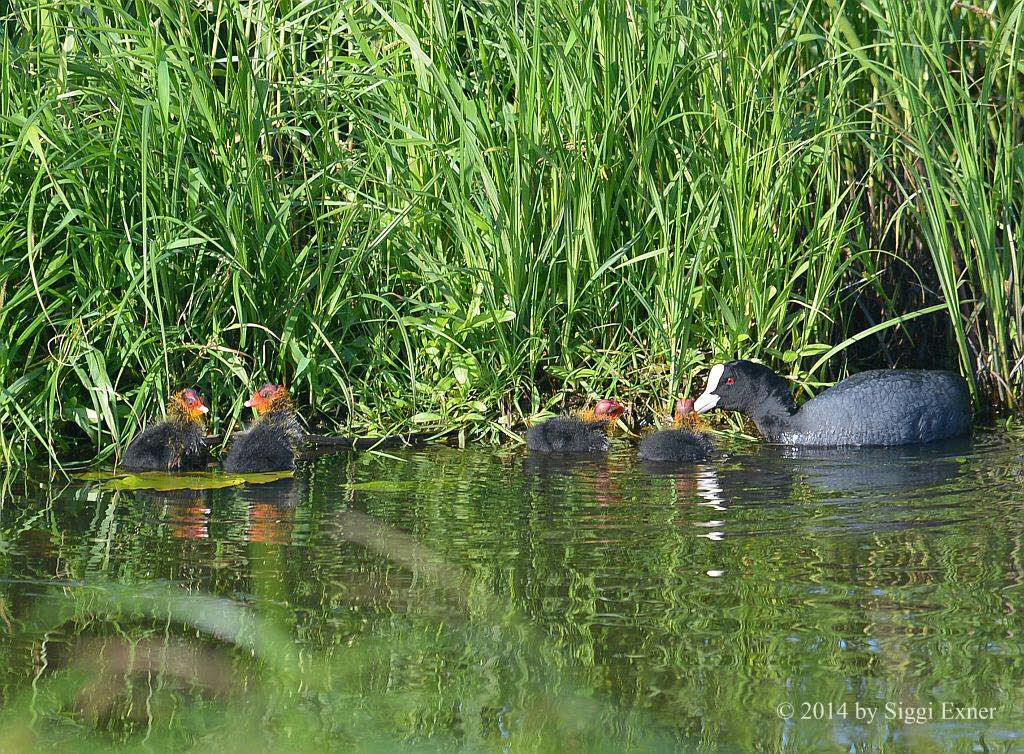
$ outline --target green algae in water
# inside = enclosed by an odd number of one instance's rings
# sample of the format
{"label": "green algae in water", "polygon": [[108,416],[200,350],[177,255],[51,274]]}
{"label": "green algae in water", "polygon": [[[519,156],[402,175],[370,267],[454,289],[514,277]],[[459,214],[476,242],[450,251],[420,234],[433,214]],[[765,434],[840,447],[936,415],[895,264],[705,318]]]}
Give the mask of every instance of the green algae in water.
{"label": "green algae in water", "polygon": [[356,491],[382,493],[397,493],[413,491],[417,490],[420,486],[419,482],[405,481],[374,480],[365,482],[353,483],[348,486],[349,490]]}

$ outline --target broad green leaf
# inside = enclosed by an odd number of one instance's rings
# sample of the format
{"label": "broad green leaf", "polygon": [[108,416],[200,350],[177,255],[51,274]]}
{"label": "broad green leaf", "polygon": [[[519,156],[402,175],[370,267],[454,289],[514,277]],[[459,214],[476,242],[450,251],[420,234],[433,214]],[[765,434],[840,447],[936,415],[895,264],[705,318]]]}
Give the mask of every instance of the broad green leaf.
{"label": "broad green leaf", "polygon": [[157,88],[158,102],[162,117],[166,121],[170,114],[170,87],[168,65],[166,58],[162,55],[160,55],[157,67]]}
{"label": "broad green leaf", "polygon": [[91,471],[75,475],[76,479],[104,481],[103,487],[112,490],[135,490],[148,489],[152,490],[205,489],[214,489],[251,484],[262,484],[294,476],[292,471],[270,472],[239,474],[229,474],[221,472],[150,472]]}
{"label": "broad green leaf", "polygon": [[413,423],[427,423],[439,421],[442,419],[442,415],[432,412],[421,412],[412,416],[410,419]]}

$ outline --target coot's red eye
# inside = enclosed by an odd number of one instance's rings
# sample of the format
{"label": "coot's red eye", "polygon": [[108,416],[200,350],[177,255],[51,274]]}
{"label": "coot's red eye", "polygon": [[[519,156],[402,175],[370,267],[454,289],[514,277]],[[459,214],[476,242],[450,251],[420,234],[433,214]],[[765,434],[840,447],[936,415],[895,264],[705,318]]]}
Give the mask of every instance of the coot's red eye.
{"label": "coot's red eye", "polygon": [[730,377],[726,379],[726,385],[733,385],[734,383],[734,378]]}

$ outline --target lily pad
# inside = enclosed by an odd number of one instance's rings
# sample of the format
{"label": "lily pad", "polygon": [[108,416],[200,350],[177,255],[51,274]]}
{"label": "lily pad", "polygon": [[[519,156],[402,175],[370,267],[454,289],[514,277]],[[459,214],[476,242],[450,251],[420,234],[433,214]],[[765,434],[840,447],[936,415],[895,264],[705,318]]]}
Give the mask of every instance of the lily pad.
{"label": "lily pad", "polygon": [[224,488],[249,484],[263,484],[294,476],[292,471],[270,472],[242,474],[229,474],[221,472],[180,472],[176,473],[151,471],[143,472],[110,472],[94,471],[76,475],[76,478],[103,481],[102,487],[111,490],[139,490],[143,489],[165,491],[187,489],[195,490]]}
{"label": "lily pad", "polygon": [[122,473],[111,471],[89,471],[87,472],[79,473],[74,475],[75,479],[95,481],[112,479],[122,475]]}
{"label": "lily pad", "polygon": [[235,474],[234,476],[241,479],[247,484],[262,484],[277,481],[283,479],[294,477],[294,472],[290,470],[287,471],[264,472],[254,473],[243,473]]}
{"label": "lily pad", "polygon": [[185,489],[212,489],[235,486],[245,482],[234,475],[223,475],[205,472],[183,473],[155,472],[138,472],[111,479],[103,484],[104,488],[112,490],[134,490],[145,489],[163,491]]}
{"label": "lily pad", "polygon": [[349,489],[353,491],[376,492],[381,493],[404,492],[413,491],[419,488],[420,483],[412,481],[397,481],[377,480],[350,484]]}

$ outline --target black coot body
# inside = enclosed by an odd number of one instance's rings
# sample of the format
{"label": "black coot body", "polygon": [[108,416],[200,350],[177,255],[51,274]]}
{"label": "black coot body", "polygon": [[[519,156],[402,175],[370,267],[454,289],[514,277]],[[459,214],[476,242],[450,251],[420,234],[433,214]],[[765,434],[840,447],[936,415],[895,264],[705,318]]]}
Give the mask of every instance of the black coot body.
{"label": "black coot body", "polygon": [[146,429],[130,443],[120,464],[123,469],[135,471],[163,471],[196,470],[205,468],[209,459],[208,450],[205,441],[205,428],[204,417],[208,410],[199,391],[192,387],[175,393],[168,402],[166,420]]}
{"label": "black coot body", "polygon": [[239,473],[250,473],[291,470],[295,467],[295,450],[298,440],[296,430],[301,436],[301,430],[294,418],[290,422],[264,419],[258,421],[248,430],[233,441],[223,464],[225,471]]}
{"label": "black coot body", "polygon": [[668,429],[651,433],[641,441],[638,451],[638,457],[643,460],[658,462],[693,461],[704,461],[716,450],[714,444],[705,433],[681,429]]}
{"label": "black coot body", "polygon": [[528,449],[539,452],[574,453],[595,453],[606,452],[609,447],[608,439],[605,429],[605,423],[600,421],[585,421],[572,417],[558,417],[529,428],[525,436]]}
{"label": "black coot body", "polygon": [[603,399],[597,402],[592,411],[582,411],[578,416],[558,417],[529,428],[526,435],[526,444],[529,449],[536,452],[553,453],[603,453],[609,449],[608,432],[624,411],[621,405],[611,400]]}
{"label": "black coot body", "polygon": [[641,460],[659,463],[688,462],[705,460],[713,453],[715,446],[708,433],[698,429],[703,424],[694,410],[694,401],[688,398],[682,398],[677,401],[674,412],[674,423],[673,428],[654,432],[643,439],[638,449],[638,456]]}
{"label": "black coot body", "polygon": [[126,470],[147,471],[201,470],[206,467],[209,459],[208,452],[205,442],[205,433],[202,425],[180,424],[162,422],[145,430],[132,441],[125,453],[120,467]]}
{"label": "black coot body", "polygon": [[695,408],[700,413],[716,408],[738,411],[753,420],[764,437],[771,442],[789,445],[824,446],[891,446],[932,442],[965,434],[969,431],[971,420],[970,398],[966,382],[958,375],[945,371],[911,370],[876,370],[860,373],[838,384],[797,408],[791,396],[788,383],[765,366],[747,361],[738,361],[713,367],[704,394],[696,401]]}
{"label": "black coot body", "polygon": [[223,465],[226,472],[252,473],[290,470],[294,468],[296,451],[303,441],[304,433],[297,419],[291,396],[283,386],[268,383],[255,392],[245,405],[261,412],[261,416],[246,432],[242,433],[232,442]]}

